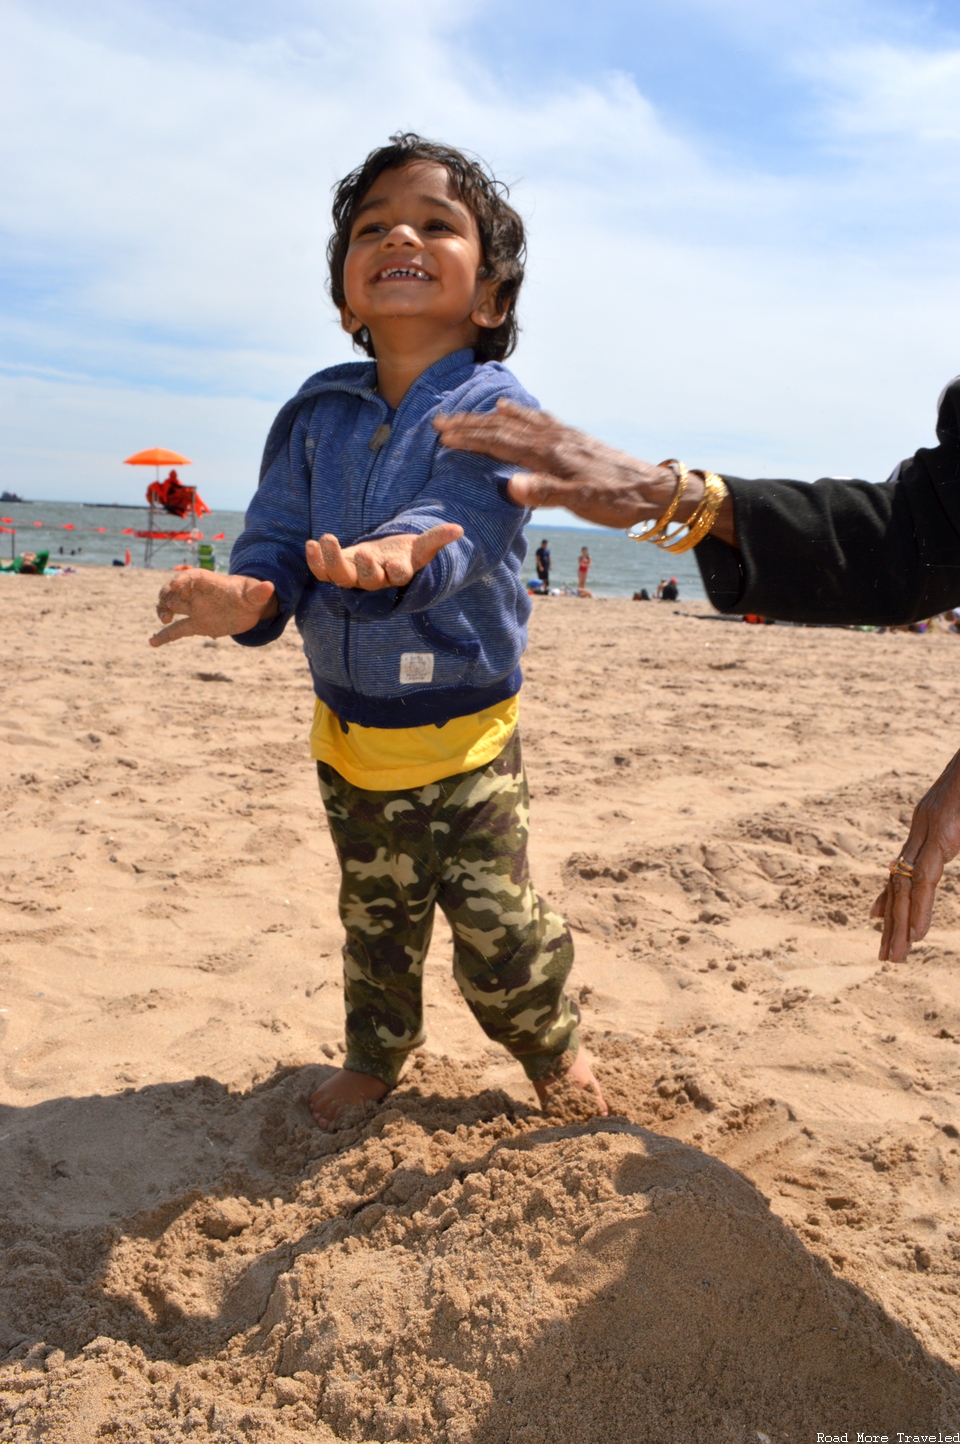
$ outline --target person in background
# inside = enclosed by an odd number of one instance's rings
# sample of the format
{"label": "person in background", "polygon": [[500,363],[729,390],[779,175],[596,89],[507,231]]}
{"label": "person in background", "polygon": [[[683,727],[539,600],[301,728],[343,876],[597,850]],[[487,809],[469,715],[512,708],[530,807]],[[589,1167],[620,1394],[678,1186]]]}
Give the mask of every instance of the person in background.
{"label": "person in background", "polygon": [[678,600],[679,596],[679,591],[676,577],[671,577],[667,582],[663,583],[659,594],[661,599],[670,602],[674,602]]}
{"label": "person in background", "polygon": [[591,558],[587,547],[585,544],[581,549],[578,561],[578,590],[585,593],[588,574],[591,563]]}
{"label": "person in background", "polygon": [[0,571],[25,575],[35,574],[39,575],[44,573],[49,560],[49,550],[42,550],[38,552],[26,552],[17,556],[8,563],[0,563]]}
{"label": "person in background", "polygon": [[[656,522],[649,535],[662,537],[665,516],[690,526],[683,548],[693,549],[709,598],[719,611],[801,622],[892,626],[919,621],[960,604],[960,376],[946,386],[937,403],[936,444],[900,462],[885,483],[829,478],[811,484],[790,480],[751,480],[688,469],[675,459],[656,465],[631,457],[548,416],[506,403],[485,417],[464,414],[437,420],[444,445],[480,452],[527,469],[510,480],[509,493],[519,506],[565,506],[577,516],[604,526],[630,528],[642,522]],[[879,958],[898,962],[929,929],[935,893],[946,863],[960,853],[960,751],[915,808],[909,834],[871,913],[884,921]]]}
{"label": "person in background", "polygon": [[551,555],[548,540],[544,538],[535,553],[537,576],[542,585],[544,591],[549,591],[549,576],[551,565]]}

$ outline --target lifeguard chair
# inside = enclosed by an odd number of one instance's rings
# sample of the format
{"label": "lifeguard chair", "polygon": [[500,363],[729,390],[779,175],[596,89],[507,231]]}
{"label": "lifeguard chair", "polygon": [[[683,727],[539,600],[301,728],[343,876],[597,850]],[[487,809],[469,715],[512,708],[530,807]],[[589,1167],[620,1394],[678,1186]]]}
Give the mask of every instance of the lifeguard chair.
{"label": "lifeguard chair", "polygon": [[[185,485],[179,479],[175,466],[192,464],[188,458],[161,448],[153,448],[126,459],[126,465],[154,465],[156,469],[155,481],[147,486],[146,495],[149,511],[147,529],[135,531],[136,537],[145,541],[144,566],[151,567],[157,550],[173,543],[184,544],[191,548],[202,540],[203,534],[199,529],[198,521],[211,510],[199,495],[196,487]],[[176,516],[189,524],[176,530],[162,528],[159,523],[168,515]],[[171,470],[163,482],[159,478],[160,465],[171,465]]]}

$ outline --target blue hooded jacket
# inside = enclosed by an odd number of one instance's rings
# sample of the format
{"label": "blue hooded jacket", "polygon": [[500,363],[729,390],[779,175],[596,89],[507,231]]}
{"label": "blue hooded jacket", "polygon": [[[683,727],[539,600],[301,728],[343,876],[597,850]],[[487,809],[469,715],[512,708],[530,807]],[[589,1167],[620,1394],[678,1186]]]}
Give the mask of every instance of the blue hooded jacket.
{"label": "blue hooded jacket", "polygon": [[[295,614],[317,694],[344,723],[389,728],[437,724],[487,708],[516,694],[522,682],[520,667],[531,603],[520,575],[527,548],[524,527],[531,513],[509,501],[506,484],[516,468],[483,456],[445,449],[432,423],[438,412],[492,409],[501,396],[535,408],[537,404],[507,368],[496,362],[478,363],[468,348],[442,358],[417,378],[395,411],[375,392],[375,362],[346,363],[314,374],[280,411],[267,438],[259,486],[231,555],[230,572],[273,582],[277,592],[279,615],[234,639],[244,645],[259,645],[277,638]],[[316,581],[305,564],[305,541],[331,532],[345,545],[397,533],[422,533],[440,522],[459,522],[465,535],[444,549],[404,587],[371,592]]]}

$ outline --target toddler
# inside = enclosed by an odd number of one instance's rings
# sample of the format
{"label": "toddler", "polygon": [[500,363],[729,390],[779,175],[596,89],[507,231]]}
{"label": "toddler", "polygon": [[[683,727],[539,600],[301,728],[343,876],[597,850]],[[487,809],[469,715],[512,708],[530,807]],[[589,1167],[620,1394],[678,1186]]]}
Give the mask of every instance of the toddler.
{"label": "toddler", "polygon": [[315,1121],[330,1129],[346,1106],[380,1099],[396,1084],[407,1055],[423,1041],[422,974],[437,904],[453,929],[453,975],[482,1029],[521,1062],[542,1103],[561,1077],[593,1093],[598,1109],[606,1111],[596,1080],[578,1049],[577,1010],[563,992],[574,956],[569,929],[531,884],[527,859],[528,797],[516,720],[530,602],[521,578],[528,513],[507,498],[508,465],[442,447],[433,421],[444,412],[493,409],[499,397],[536,405],[502,362],[515,346],[525,247],[522,222],[485,166],[455,150],[405,133],[371,155],[336,187],[328,255],[331,293],[345,329],[369,360],[333,366],[311,377],[279,413],[267,439],[260,484],[232,553],[230,577],[197,570],[181,573],[161,590],[155,646],[189,635],[233,635],[243,646],[270,643],[296,618],[317,696],[310,743],[341,872],[346,1040],[346,1061],[309,1099]]}

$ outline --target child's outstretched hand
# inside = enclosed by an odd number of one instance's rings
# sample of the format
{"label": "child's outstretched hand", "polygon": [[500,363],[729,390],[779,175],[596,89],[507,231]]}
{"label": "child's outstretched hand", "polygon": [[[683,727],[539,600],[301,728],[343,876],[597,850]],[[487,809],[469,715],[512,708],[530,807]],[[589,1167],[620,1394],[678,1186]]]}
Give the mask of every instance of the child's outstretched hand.
{"label": "child's outstretched hand", "polygon": [[335,536],[326,533],[319,541],[309,540],[306,544],[306,559],[311,572],[319,580],[347,588],[358,588],[371,591],[406,585],[416,573],[428,564],[442,548],[459,539],[463,534],[463,528],[456,523],[437,524],[422,534],[403,534],[381,537],[343,549]]}
{"label": "child's outstretched hand", "polygon": [[226,575],[195,568],[179,573],[161,589],[156,611],[160,621],[167,624],[150,638],[150,646],[158,647],[184,637],[196,635],[215,637],[234,635],[250,630],[260,621],[276,615],[278,608],[273,583],[239,575]]}

